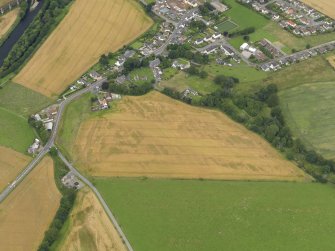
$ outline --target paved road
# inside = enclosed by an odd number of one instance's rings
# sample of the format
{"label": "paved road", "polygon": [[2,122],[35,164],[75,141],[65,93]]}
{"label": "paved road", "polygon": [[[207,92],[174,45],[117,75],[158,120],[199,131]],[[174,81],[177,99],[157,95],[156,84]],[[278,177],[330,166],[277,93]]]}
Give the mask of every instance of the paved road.
{"label": "paved road", "polygon": [[52,147],[54,144],[55,139],[57,135],[59,125],[62,115],[67,104],[68,104],[72,101],[85,93],[89,92],[90,91],[97,86],[101,85],[106,79],[104,77],[103,79],[98,81],[87,87],[73,94],[66,99],[61,102],[59,108],[56,119],[55,119],[52,133],[48,141],[41,151],[25,168],[16,178],[13,182],[0,193],[0,203],[4,201],[6,198],[15,188],[33,169],[38,163],[49,151],[50,147]]}
{"label": "paved road", "polygon": [[[44,156],[48,153],[50,149],[54,144],[58,131],[59,126],[65,107],[71,102],[75,99],[86,93],[92,91],[96,87],[100,86],[106,79],[105,77],[89,86],[71,95],[60,103],[57,115],[54,121],[54,126],[50,137],[48,141],[41,151],[24,170],[0,195],[0,203],[6,199],[6,198],[15,188],[33,169]],[[99,192],[94,186],[91,182],[78,172],[78,170],[73,167],[59,151],[58,154],[61,159],[73,173],[75,173],[86,185],[90,187],[97,197],[101,203],[104,209],[111,220],[113,224],[129,251],[134,251],[131,245],[122,230],[113,214]]]}
{"label": "paved road", "polygon": [[129,251],[133,251],[133,249],[122,230],[117,221],[115,217],[99,192],[95,187],[89,180],[79,173],[77,169],[70,163],[67,160],[59,151],[58,154],[60,158],[74,174],[82,180],[86,185],[90,187],[97,197],[102,205],[107,214],[111,220],[113,224]]}

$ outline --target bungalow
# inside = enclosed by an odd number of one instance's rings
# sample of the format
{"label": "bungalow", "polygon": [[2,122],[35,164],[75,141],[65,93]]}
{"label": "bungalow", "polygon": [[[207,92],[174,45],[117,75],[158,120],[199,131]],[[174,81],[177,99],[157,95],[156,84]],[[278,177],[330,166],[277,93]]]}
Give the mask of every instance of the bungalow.
{"label": "bungalow", "polygon": [[228,46],[221,45],[221,49],[222,49],[226,56],[234,56],[235,53],[234,52],[231,48],[227,47]]}
{"label": "bungalow", "polygon": [[149,67],[152,68],[158,67],[160,64],[160,59],[158,58],[155,59],[149,62]]}
{"label": "bungalow", "polygon": [[90,77],[96,80],[101,80],[102,78],[102,76],[98,73],[95,71],[93,71],[89,73]]}
{"label": "bungalow", "polygon": [[219,39],[223,36],[219,33],[216,33],[212,35],[212,38],[215,39]]}
{"label": "bungalow", "polygon": [[191,67],[189,66],[191,66],[189,61],[180,59],[176,60],[175,60],[172,65],[172,67],[177,69],[178,67],[181,70],[187,69]]}
{"label": "bungalow", "polygon": [[208,55],[213,53],[216,52],[219,46],[217,45],[211,45],[207,47],[202,53]]}
{"label": "bungalow", "polygon": [[185,0],[185,3],[189,5],[194,8],[198,6],[198,5],[197,1],[193,0]]}
{"label": "bungalow", "polygon": [[204,38],[204,41],[207,42],[213,42],[213,40],[212,36],[208,36]]}
{"label": "bungalow", "polygon": [[194,43],[195,45],[199,45],[203,43],[205,41],[202,39],[197,39]]}
{"label": "bungalow", "polygon": [[82,85],[87,86],[90,84],[89,82],[82,78],[81,77],[78,81],[77,79],[77,83]]}

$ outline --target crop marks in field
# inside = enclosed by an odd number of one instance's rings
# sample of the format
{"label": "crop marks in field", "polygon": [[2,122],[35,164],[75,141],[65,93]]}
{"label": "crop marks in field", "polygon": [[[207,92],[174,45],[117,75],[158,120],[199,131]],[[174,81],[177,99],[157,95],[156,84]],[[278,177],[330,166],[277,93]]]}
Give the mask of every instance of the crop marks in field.
{"label": "crop marks in field", "polygon": [[283,159],[267,142],[230,119],[220,112],[189,106],[158,93],[153,92],[141,97],[126,97],[117,105],[116,112],[106,113],[101,117],[94,117],[83,123],[79,130],[73,150],[75,160],[81,169],[94,176],[137,176],[187,178],[234,179],[253,179],[296,180],[305,178],[303,172],[289,162]]}
{"label": "crop marks in field", "polygon": [[151,19],[144,13],[139,4],[132,0],[97,0],[93,1],[81,0],[76,0],[71,7],[69,12],[61,23],[14,80],[14,81],[45,95],[49,97],[53,97],[62,92],[66,87],[98,61],[99,57],[103,54],[112,51],[116,51],[124,45],[129,43],[149,28],[152,23]]}
{"label": "crop marks in field", "polygon": [[98,200],[92,191],[87,188],[84,188],[78,193],[74,209],[72,210],[70,218],[71,223],[70,224],[69,231],[64,234],[64,240],[60,242],[62,246],[56,250],[64,251],[86,250],[95,251],[105,250],[116,251],[126,251],[127,249],[123,244],[121,239]]}
{"label": "crop marks in field", "polygon": [[0,236],[1,250],[37,250],[38,247],[43,239],[44,233],[48,228],[54,216],[59,205],[60,198],[60,194],[55,184],[54,179],[53,162],[51,158],[47,157],[42,160],[38,165],[9,196],[0,206]]}

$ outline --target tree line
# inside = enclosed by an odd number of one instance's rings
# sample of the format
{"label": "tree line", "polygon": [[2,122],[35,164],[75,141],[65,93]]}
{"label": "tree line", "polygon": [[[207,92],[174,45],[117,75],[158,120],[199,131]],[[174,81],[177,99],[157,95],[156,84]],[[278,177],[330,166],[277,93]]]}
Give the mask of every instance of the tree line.
{"label": "tree line", "polygon": [[221,75],[217,75],[213,80],[215,84],[219,86],[217,90],[210,94],[202,96],[196,99],[191,99],[183,96],[175,90],[166,87],[162,92],[170,97],[184,101],[193,105],[216,108],[224,112],[234,120],[245,125],[249,129],[260,135],[280,151],[286,155],[287,159],[295,161],[297,165],[311,175],[320,182],[327,182],[330,173],[335,174],[335,161],[326,159],[315,151],[307,148],[300,139],[294,138],[289,128],[286,123],[281,109],[279,105],[278,90],[276,85],[272,84],[258,89],[252,92],[245,92],[237,90],[236,86],[240,81],[236,78]]}

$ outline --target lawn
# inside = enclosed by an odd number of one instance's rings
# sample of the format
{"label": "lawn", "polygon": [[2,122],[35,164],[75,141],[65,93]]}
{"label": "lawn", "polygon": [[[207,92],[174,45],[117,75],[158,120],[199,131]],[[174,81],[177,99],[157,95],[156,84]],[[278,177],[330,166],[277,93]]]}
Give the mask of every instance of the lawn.
{"label": "lawn", "polygon": [[300,137],[309,146],[313,148],[322,154],[327,158],[335,159],[335,109],[335,82],[321,82],[319,83],[314,83],[301,85],[288,89],[286,89],[280,93],[281,106],[288,124],[295,135]]}
{"label": "lawn", "polygon": [[217,86],[214,84],[212,80],[208,79],[202,79],[198,77],[194,76],[190,76],[184,72],[180,72],[176,74],[176,75],[169,79],[161,82],[158,87],[164,88],[162,87],[167,87],[175,89],[181,92],[188,88],[191,88],[197,91],[202,94],[207,94],[212,92],[216,90]]}
{"label": "lawn", "polygon": [[8,110],[23,116],[27,117],[32,114],[37,112],[50,105],[51,101],[50,99],[40,94],[20,85],[11,82],[4,85],[2,89],[0,89],[0,106]]}
{"label": "lawn", "polygon": [[335,236],[333,229],[335,222],[335,191],[333,186],[314,183],[239,182],[162,180],[130,179],[96,179],[94,183],[112,209],[134,249],[140,251],[176,251],[195,250],[199,251],[218,250],[227,250],[231,251],[252,250],[264,251],[273,250],[283,251],[302,250],[306,251],[325,250],[333,250],[333,240]]}
{"label": "lawn", "polygon": [[222,74],[226,76],[231,76],[239,79],[241,83],[245,83],[257,81],[260,81],[264,79],[268,76],[268,73],[264,72],[265,71],[258,70],[252,67],[250,67],[243,62],[239,64],[233,63],[233,67],[218,65],[220,64],[213,63],[205,66],[204,69],[212,77]]}
{"label": "lawn", "polygon": [[26,153],[28,148],[33,142],[34,138],[36,137],[32,128],[28,124],[27,119],[16,114],[12,112],[0,107],[0,145],[11,148],[17,151],[22,153]]}
{"label": "lawn", "polygon": [[133,41],[152,26],[152,21],[145,13],[139,3],[133,0],[97,0],[93,1],[81,0],[76,0],[71,6],[69,12],[62,21],[28,63],[14,79],[14,81],[36,91],[41,93],[46,96],[55,98],[86,71],[98,61],[101,55],[110,52],[114,52]]}
{"label": "lawn", "polygon": [[142,85],[147,83],[151,83],[156,80],[155,79],[152,71],[151,68],[147,67],[143,67],[145,68],[134,69],[136,70],[131,71],[129,75],[130,79],[131,82],[136,84],[138,85]]}

